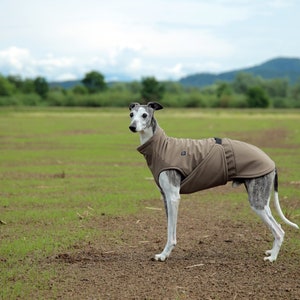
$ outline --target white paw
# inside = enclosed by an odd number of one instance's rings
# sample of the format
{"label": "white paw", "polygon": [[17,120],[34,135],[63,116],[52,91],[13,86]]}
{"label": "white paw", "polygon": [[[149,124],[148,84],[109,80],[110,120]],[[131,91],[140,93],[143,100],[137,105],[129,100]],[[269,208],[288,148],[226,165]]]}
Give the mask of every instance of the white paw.
{"label": "white paw", "polygon": [[154,257],[156,261],[161,261],[162,262],[166,260],[167,258],[167,256],[162,253],[160,254],[155,255],[155,257]]}
{"label": "white paw", "polygon": [[276,261],[276,257],[270,256],[266,257],[264,257],[264,261],[268,261],[272,262]]}
{"label": "white paw", "polygon": [[267,255],[269,255],[263,259],[265,260],[263,261],[268,261],[273,262],[277,259],[277,255],[275,254],[273,250],[268,250],[264,253]]}

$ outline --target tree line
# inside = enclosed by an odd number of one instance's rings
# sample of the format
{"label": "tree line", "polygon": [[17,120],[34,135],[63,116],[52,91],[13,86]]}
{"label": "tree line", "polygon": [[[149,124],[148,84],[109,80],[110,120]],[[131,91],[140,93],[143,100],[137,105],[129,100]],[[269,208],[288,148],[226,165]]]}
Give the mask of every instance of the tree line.
{"label": "tree line", "polygon": [[95,107],[118,106],[122,107],[133,101],[159,101],[164,105],[171,107],[200,107],[243,108],[265,108],[269,107],[280,108],[300,108],[300,78],[295,85],[290,85],[287,79],[266,79],[247,73],[238,73],[232,82],[225,82],[219,81],[212,85],[201,88],[183,85],[178,82],[160,82],[154,77],[144,77],[140,81],[107,83],[103,75],[97,71],[91,71],[86,74],[79,84],[69,89],[65,89],[58,86],[51,87],[45,78],[40,76],[33,79],[23,79],[19,76],[4,76],[0,75],[0,106],[12,106],[16,105],[35,106],[78,106]]}

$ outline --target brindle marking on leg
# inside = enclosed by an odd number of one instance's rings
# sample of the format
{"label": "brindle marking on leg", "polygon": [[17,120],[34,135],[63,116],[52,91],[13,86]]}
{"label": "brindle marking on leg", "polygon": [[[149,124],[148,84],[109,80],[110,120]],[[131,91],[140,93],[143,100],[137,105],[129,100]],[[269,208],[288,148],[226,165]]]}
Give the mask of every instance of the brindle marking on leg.
{"label": "brindle marking on leg", "polygon": [[269,200],[271,194],[274,177],[274,171],[270,173],[260,177],[251,179],[245,179],[245,184],[247,189],[249,201],[251,206],[257,209],[264,209],[265,206],[268,205],[268,198]]}

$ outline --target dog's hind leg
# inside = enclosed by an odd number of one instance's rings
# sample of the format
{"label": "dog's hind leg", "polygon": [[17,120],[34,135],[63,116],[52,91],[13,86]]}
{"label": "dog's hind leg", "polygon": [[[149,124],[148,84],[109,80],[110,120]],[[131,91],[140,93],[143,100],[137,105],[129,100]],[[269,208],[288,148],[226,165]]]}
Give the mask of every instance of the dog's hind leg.
{"label": "dog's hind leg", "polygon": [[159,178],[159,182],[163,197],[164,197],[166,211],[167,215],[168,227],[167,238],[167,242],[164,249],[162,253],[155,255],[155,260],[161,261],[165,261],[169,257],[177,242],[176,237],[176,229],[177,223],[178,209],[180,198],[180,187],[181,177],[179,173],[174,170],[165,171],[160,174]]}
{"label": "dog's hind leg", "polygon": [[250,204],[253,210],[256,212],[271,231],[274,237],[274,241],[272,249],[265,252],[268,256],[263,259],[265,260],[274,261],[276,260],[282,243],[284,239],[284,232],[280,225],[276,221],[272,215],[269,205],[272,190],[272,186],[274,178],[274,171],[268,174],[258,178],[250,179],[245,180],[245,184],[247,189]]}
{"label": "dog's hind leg", "polygon": [[272,215],[271,212],[270,208],[268,206],[261,210],[254,209],[255,211],[261,218],[270,229],[271,230],[274,237],[273,247],[271,250],[267,250],[264,254],[269,255],[264,258],[264,260],[268,260],[272,262],[276,260],[282,244],[284,239],[284,235],[285,233],[282,229],[281,227],[276,221]]}

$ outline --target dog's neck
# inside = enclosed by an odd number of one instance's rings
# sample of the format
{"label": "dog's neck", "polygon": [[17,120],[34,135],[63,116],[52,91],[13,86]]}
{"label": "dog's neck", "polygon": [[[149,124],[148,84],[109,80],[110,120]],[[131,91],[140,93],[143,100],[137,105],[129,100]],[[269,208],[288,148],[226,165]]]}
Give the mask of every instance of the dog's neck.
{"label": "dog's neck", "polygon": [[140,139],[141,145],[142,145],[148,141],[155,133],[158,126],[158,124],[154,117],[153,116],[149,127],[145,128],[144,130],[140,132]]}

